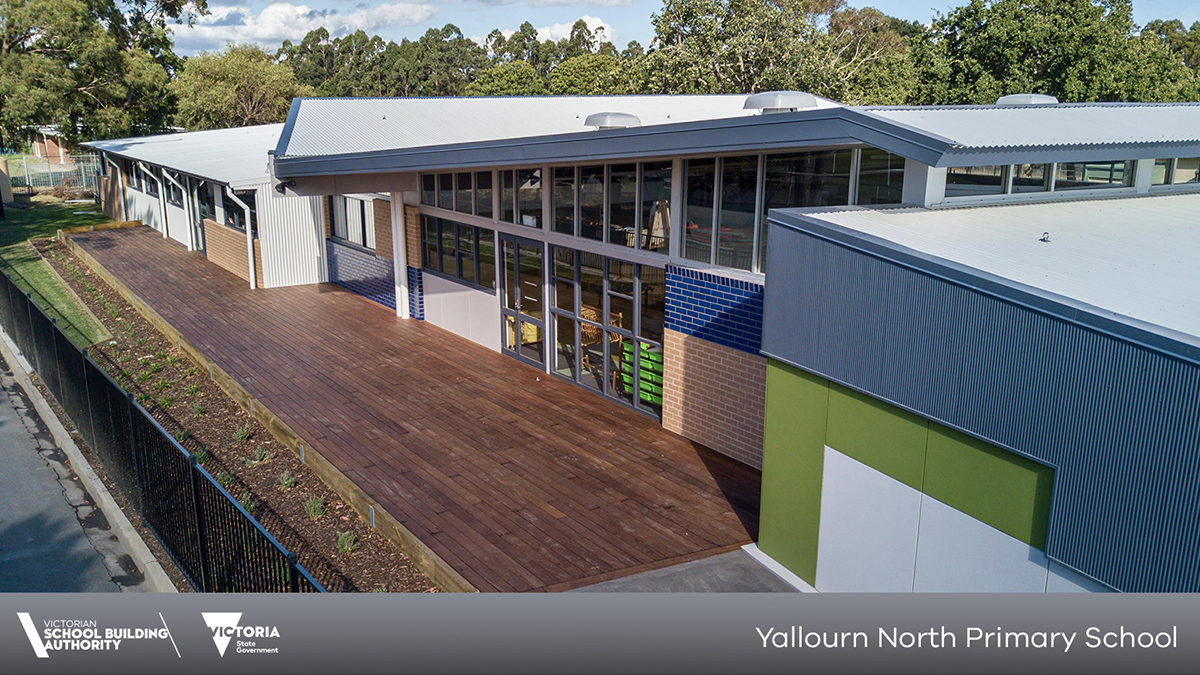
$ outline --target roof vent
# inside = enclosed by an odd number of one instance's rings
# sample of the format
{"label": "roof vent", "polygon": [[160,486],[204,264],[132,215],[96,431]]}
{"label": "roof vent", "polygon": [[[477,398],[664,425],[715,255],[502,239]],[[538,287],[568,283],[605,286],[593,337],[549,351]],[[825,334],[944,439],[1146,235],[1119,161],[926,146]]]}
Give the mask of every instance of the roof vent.
{"label": "roof vent", "polygon": [[603,112],[590,114],[585,120],[584,125],[594,127],[600,130],[625,128],[641,126],[640,119],[633,114],[616,112]]}
{"label": "roof vent", "polygon": [[1022,93],[1003,96],[996,100],[995,106],[1019,106],[1042,105],[1054,105],[1059,103],[1058,99],[1054,96],[1042,94]]}
{"label": "roof vent", "polygon": [[807,92],[791,91],[772,91],[759,93],[748,96],[743,107],[748,110],[755,109],[759,110],[764,114],[784,112],[791,112],[801,109],[819,107],[815,96]]}

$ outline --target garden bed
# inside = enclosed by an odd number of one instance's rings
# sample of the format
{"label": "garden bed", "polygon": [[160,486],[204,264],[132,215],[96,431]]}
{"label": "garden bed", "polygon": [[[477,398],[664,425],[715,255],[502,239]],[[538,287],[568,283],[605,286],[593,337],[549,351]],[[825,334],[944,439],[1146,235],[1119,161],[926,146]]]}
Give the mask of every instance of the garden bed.
{"label": "garden bed", "polygon": [[262,425],[231,400],[201,368],[185,356],[111,288],[55,240],[35,240],[35,247],[99,319],[113,337],[90,348],[88,353],[197,459],[282,545],[297,555],[301,564],[330,591],[432,592],[438,589],[393,543],[375,531],[289,450],[274,440]]}

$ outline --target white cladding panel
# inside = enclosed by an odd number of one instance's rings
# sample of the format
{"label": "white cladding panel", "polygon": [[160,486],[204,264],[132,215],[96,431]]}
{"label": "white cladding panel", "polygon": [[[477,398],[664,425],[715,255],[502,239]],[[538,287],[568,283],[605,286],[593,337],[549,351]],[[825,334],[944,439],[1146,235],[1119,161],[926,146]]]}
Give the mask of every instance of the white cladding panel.
{"label": "white cladding panel", "polygon": [[848,592],[908,592],[912,591],[922,493],[834,449],[826,447],[824,457],[816,586],[823,591]]}
{"label": "white cladding panel", "polygon": [[258,227],[263,263],[263,277],[265,288],[325,282],[326,269],[321,197],[282,197],[265,183],[257,188],[256,199]]}
{"label": "white cladding panel", "polygon": [[472,287],[431,274],[423,274],[423,280],[425,320],[449,331],[496,351],[500,351],[500,311],[499,298],[496,293]]}
{"label": "white cladding panel", "polygon": [[175,206],[165,201],[164,205],[167,221],[167,234],[173,239],[185,245],[189,245],[189,235],[190,225],[188,215],[186,210],[180,207]]}
{"label": "white cladding panel", "polygon": [[161,232],[163,228],[159,199],[132,188],[125,188],[128,220],[140,220],[143,224]]}

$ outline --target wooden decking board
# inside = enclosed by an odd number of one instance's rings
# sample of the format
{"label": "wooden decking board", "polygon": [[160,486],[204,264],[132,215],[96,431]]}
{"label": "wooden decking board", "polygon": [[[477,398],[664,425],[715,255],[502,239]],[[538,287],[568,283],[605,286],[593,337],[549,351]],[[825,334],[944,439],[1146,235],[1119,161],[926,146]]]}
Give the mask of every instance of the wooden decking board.
{"label": "wooden decking board", "polygon": [[389,310],[333,284],[250,290],[242,280],[145,227],[71,234],[80,246],[289,427],[478,589],[506,591],[562,590],[730,550],[750,541],[756,533],[759,473],[668,432],[650,418],[423,322],[399,319]]}

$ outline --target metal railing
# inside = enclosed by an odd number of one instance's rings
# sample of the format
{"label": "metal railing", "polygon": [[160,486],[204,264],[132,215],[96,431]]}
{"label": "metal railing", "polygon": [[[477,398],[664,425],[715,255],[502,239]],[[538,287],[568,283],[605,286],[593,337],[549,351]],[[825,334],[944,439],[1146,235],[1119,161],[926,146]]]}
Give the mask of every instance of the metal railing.
{"label": "metal railing", "polygon": [[104,466],[105,470],[198,592],[326,592],[323,588],[263,526],[222,488],[159,423],[82,350],[75,346],[55,324],[5,273],[0,284],[0,323]]}
{"label": "metal railing", "polygon": [[56,157],[48,158],[25,155],[18,157],[9,157],[8,162],[11,185],[14,190],[23,189],[27,192],[45,191],[50,190],[67,180],[76,188],[96,194],[96,175],[102,171],[99,155],[83,154],[60,158]]}

